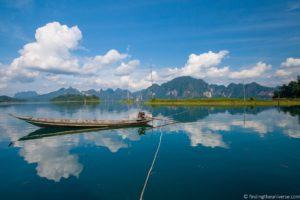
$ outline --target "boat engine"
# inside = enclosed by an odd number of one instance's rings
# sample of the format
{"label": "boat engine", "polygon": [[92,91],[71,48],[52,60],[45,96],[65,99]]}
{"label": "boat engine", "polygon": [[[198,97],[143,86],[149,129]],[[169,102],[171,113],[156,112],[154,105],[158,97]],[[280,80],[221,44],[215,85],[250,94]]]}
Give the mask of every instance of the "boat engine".
{"label": "boat engine", "polygon": [[145,112],[139,112],[138,115],[137,119],[138,117],[138,120],[144,120],[145,118]]}

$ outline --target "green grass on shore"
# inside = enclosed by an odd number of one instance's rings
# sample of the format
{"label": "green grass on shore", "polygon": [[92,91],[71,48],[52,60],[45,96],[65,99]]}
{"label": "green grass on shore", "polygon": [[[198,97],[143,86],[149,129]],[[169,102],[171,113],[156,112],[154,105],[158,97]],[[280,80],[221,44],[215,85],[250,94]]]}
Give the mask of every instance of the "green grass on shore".
{"label": "green grass on shore", "polygon": [[66,95],[62,95],[52,98],[51,101],[54,102],[84,102],[82,103],[91,102],[100,102],[100,101],[99,97],[98,97],[94,95],[89,96],[85,95],[68,94],[64,94]]}
{"label": "green grass on shore", "polygon": [[260,99],[248,99],[244,101],[243,99],[221,98],[210,98],[212,99],[204,98],[200,99],[155,99],[145,102],[146,105],[150,105],[181,106],[291,106],[300,105],[300,99],[270,99],[266,100]]}
{"label": "green grass on shore", "polygon": [[100,102],[100,100],[88,100],[84,101],[78,100],[70,100],[62,101],[64,100],[58,101],[59,100],[55,101],[50,101],[51,103],[60,104],[60,103],[62,104],[73,103],[88,104],[99,104]]}
{"label": "green grass on shore", "polygon": [[132,99],[123,99],[119,101],[124,104],[129,104],[130,105],[134,103],[135,101]]}

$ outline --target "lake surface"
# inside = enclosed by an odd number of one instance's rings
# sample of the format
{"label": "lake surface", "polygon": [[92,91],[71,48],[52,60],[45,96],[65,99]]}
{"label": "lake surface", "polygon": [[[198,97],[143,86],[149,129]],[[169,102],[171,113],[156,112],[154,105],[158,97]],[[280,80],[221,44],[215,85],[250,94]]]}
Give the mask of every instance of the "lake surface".
{"label": "lake surface", "polygon": [[[279,108],[271,107],[249,108],[185,107],[139,107],[104,103],[99,105],[63,104],[32,104],[0,105],[0,199],[131,199],[139,199],[152,162],[153,166],[143,194],[143,199],[217,199],[243,199],[244,194],[300,194],[300,107]],[[86,119],[117,119],[135,117],[140,109],[157,117],[165,119],[173,119],[181,122],[152,130],[136,128],[87,132],[55,135],[28,140],[19,140],[29,134],[36,133],[37,128],[7,115],[11,113],[40,117]],[[155,125],[164,123],[161,121]]]}

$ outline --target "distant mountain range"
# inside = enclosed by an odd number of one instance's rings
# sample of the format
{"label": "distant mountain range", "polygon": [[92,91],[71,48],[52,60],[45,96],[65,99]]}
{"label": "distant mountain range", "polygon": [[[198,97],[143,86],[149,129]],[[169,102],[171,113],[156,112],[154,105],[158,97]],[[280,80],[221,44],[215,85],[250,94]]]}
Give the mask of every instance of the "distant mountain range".
{"label": "distant mountain range", "polygon": [[154,83],[151,87],[135,92],[131,92],[127,90],[119,89],[110,89],[102,90],[104,89],[97,90],[93,89],[85,91],[80,91],[72,87],[59,89],[59,90],[44,94],[39,94],[34,91],[19,92],[14,95],[14,99],[21,99],[29,101],[49,101],[52,99],[61,95],[71,94],[78,95],[94,95],[100,98],[100,100],[115,100],[126,99],[129,94],[129,98],[138,98],[147,99],[151,98],[152,94],[156,98],[212,98],[216,97],[235,98],[242,98],[244,94],[244,86],[245,88],[245,93],[247,98],[253,97],[256,98],[271,98],[276,88],[266,87],[254,82],[243,85],[244,84],[238,84],[232,83],[227,86],[222,85],[210,84],[207,83],[201,79],[193,78],[189,76],[182,76],[184,77],[179,77],[167,82],[160,85]]}
{"label": "distant mountain range", "polygon": [[18,102],[25,101],[20,99],[10,97],[8,96],[2,95],[4,96],[0,96],[0,103],[3,102]]}
{"label": "distant mountain range", "polygon": [[82,94],[80,91],[74,88],[70,87],[71,88],[62,88],[58,90],[48,93],[39,95],[37,92],[33,91],[19,92],[14,95],[14,98],[23,99],[29,101],[49,101],[54,98],[59,96],[64,95],[71,94],[78,95]]}
{"label": "distant mountain range", "polygon": [[57,97],[65,95],[87,95],[92,96],[92,95],[96,96],[100,98],[100,100],[116,100],[123,99],[127,98],[127,94],[131,95],[132,98],[132,94],[131,92],[127,90],[117,89],[115,90],[111,89],[103,90],[101,89],[97,91],[93,89],[85,91],[80,91],[77,89],[70,87],[68,88],[62,88],[58,90],[48,93],[40,95],[33,91],[19,92],[14,95],[14,98],[23,99],[29,101],[49,101]]}
{"label": "distant mountain range", "polygon": [[256,98],[271,98],[275,89],[271,87],[266,87],[254,82],[245,85],[232,83],[227,86],[221,85],[209,84],[201,79],[196,79],[189,76],[182,76],[167,82],[160,85],[155,84],[148,88],[136,93],[141,93],[144,98],[150,97],[152,92],[154,97],[159,98],[212,98],[216,97],[233,98],[242,98],[244,95],[244,86],[245,88],[245,94],[247,98],[253,97]]}

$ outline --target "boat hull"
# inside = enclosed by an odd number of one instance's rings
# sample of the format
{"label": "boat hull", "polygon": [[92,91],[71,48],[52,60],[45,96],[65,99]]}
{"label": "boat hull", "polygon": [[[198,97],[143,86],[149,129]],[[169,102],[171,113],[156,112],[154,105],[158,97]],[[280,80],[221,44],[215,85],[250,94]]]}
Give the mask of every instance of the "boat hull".
{"label": "boat hull", "polygon": [[151,120],[152,119],[134,120],[78,120],[58,119],[60,120],[54,119],[42,119],[29,117],[25,117],[13,116],[33,125],[44,128],[59,128],[57,127],[66,128],[80,128],[78,129],[87,128],[115,128],[130,127],[145,126],[149,126],[148,124]]}
{"label": "boat hull", "polygon": [[93,125],[89,124],[81,124],[83,125],[77,124],[63,124],[49,123],[45,123],[28,121],[24,120],[26,122],[39,127],[44,128],[52,128],[56,127],[69,128],[80,128],[78,129],[85,128],[113,128],[130,127],[143,126],[147,126],[149,121],[145,122],[141,122],[122,124],[98,124]]}

